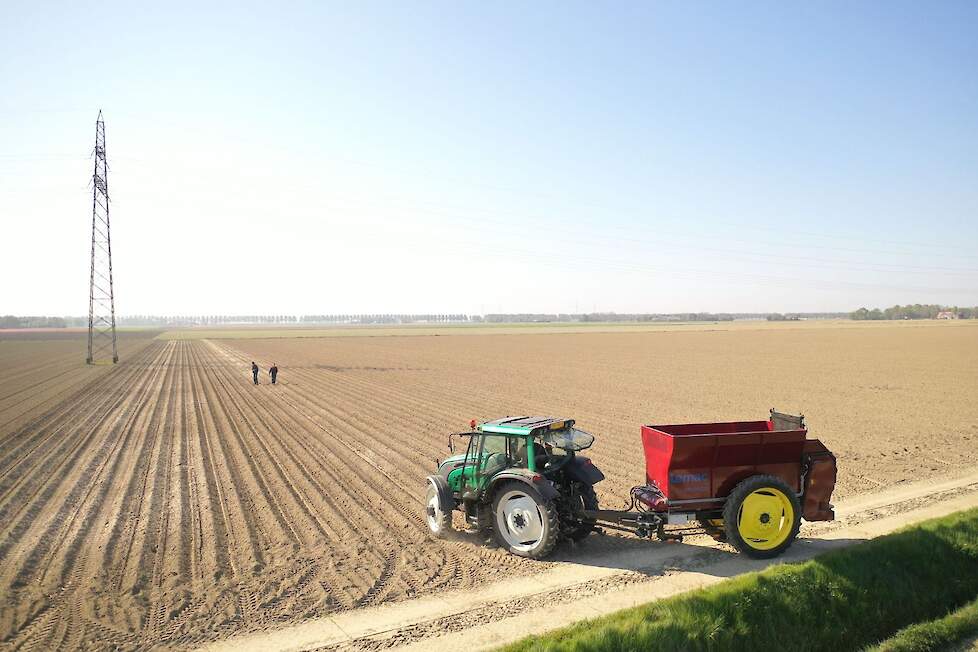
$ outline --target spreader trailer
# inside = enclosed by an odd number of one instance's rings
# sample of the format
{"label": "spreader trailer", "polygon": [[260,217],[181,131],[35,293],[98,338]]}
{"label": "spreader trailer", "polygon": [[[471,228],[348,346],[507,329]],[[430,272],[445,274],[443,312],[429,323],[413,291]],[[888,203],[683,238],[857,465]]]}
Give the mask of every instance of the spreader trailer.
{"label": "spreader trailer", "polygon": [[470,426],[472,431],[449,436],[449,448],[455,454],[454,437],[467,438],[466,450],[439,463],[437,473],[428,477],[425,513],[432,535],[442,537],[452,528],[452,512],[462,512],[470,529],[494,531],[497,542],[512,553],[536,559],[547,556],[561,539],[580,541],[597,528],[626,531],[645,538],[678,539],[682,536],[666,526],[685,526],[682,531],[704,531],[755,558],[775,557],[785,550],[797,535],[801,520],[831,520],[835,517],[830,501],[836,478],[836,459],[818,439],[808,439],[803,417],[779,413],[772,409],[768,420],[692,424],[644,425],[641,430],[645,459],[646,484],[631,488],[629,506],[623,510],[600,509],[594,487],[605,476],[588,458],[578,454],[593,444],[594,436],[575,427],[575,420],[544,417],[508,417]]}

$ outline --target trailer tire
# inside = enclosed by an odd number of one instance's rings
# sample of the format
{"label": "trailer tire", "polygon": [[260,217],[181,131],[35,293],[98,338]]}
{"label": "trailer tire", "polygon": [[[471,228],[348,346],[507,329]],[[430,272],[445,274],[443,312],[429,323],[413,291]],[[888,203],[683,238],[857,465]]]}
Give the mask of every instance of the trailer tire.
{"label": "trailer tire", "polygon": [[534,488],[526,483],[518,481],[509,481],[504,483],[496,490],[493,502],[493,527],[496,540],[501,547],[516,555],[533,559],[541,559],[550,554],[558,541],[559,533],[559,520],[557,508],[553,500],[546,499]]}
{"label": "trailer tire", "polygon": [[[592,519],[582,519],[578,525],[569,531],[567,535],[570,540],[577,542],[582,540],[595,530],[596,526],[596,522]],[[592,485],[588,484],[582,484],[580,493],[584,510],[594,511],[599,509],[599,504],[596,493]]]}
{"label": "trailer tire", "polygon": [[728,541],[740,552],[752,558],[764,559],[776,557],[789,547],[798,534],[801,518],[801,505],[795,493],[778,477],[769,475],[758,475],[745,479],[734,488],[724,505],[723,518]]}

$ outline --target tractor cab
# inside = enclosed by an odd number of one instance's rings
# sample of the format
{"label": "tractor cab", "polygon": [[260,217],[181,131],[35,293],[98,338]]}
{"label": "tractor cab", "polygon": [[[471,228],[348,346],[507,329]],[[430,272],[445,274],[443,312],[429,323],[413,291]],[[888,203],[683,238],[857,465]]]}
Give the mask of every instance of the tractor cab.
{"label": "tractor cab", "polygon": [[[458,510],[464,513],[468,524],[476,530],[492,527],[507,548],[519,554],[536,557],[549,551],[555,542],[560,524],[545,517],[549,510],[563,522],[566,536],[573,538],[583,537],[593,529],[593,522],[580,516],[583,509],[598,507],[592,485],[605,477],[588,459],[576,454],[594,444],[594,436],[576,428],[574,420],[545,417],[507,417],[479,424],[470,422],[472,431],[449,436],[449,447],[453,455],[438,464],[438,474],[429,477],[429,491],[426,500],[426,511],[431,532],[438,537],[451,528],[451,511]],[[461,437],[465,444],[464,452],[456,452],[454,437]]]}
{"label": "tractor cab", "polygon": [[[473,426],[473,431],[454,435],[468,439],[465,452],[451,456],[439,465],[439,471],[445,478],[450,488],[462,498],[473,498],[486,489],[489,482],[497,473],[507,470],[517,470],[549,477],[571,460],[576,452],[591,447],[595,436],[575,428],[573,419],[558,419],[546,417],[507,417]],[[450,446],[453,452],[455,447],[450,438]]]}

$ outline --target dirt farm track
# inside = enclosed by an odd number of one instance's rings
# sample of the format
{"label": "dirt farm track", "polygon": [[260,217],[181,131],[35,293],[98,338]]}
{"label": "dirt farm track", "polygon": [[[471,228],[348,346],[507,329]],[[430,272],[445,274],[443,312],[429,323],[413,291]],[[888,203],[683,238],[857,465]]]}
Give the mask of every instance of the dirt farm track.
{"label": "dirt farm track", "polygon": [[[118,366],[85,367],[83,334],[0,334],[0,650],[191,648],[235,634],[300,622],[307,618],[540,572],[562,563],[521,561],[468,534],[443,543],[429,540],[420,507],[425,477],[446,453],[446,435],[469,421],[519,413],[567,415],[599,437],[590,455],[608,476],[598,488],[602,504],[619,508],[631,486],[644,481],[639,424],[765,417],[768,408],[805,413],[813,436],[823,439],[840,459],[837,499],[975,467],[978,454],[978,322],[861,324],[839,322],[795,325],[739,324],[641,331],[431,334],[250,339],[149,332],[124,334]],[[250,361],[281,368],[279,385],[251,385]],[[594,535],[580,546],[595,549],[631,546],[628,538]]]}

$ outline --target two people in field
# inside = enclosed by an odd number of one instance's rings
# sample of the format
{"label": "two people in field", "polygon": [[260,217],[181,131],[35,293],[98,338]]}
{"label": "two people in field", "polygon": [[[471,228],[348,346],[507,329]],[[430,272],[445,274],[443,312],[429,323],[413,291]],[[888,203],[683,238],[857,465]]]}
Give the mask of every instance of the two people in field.
{"label": "two people in field", "polygon": [[[258,378],[260,369],[256,363],[252,360],[252,365],[251,369],[255,386],[259,384],[259,378]],[[269,370],[269,373],[271,377],[271,383],[276,384],[278,372],[278,369],[275,363],[273,362]]]}

